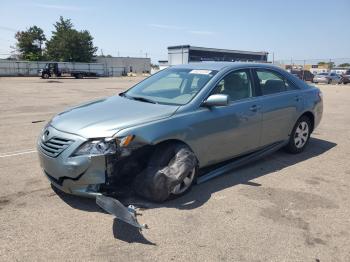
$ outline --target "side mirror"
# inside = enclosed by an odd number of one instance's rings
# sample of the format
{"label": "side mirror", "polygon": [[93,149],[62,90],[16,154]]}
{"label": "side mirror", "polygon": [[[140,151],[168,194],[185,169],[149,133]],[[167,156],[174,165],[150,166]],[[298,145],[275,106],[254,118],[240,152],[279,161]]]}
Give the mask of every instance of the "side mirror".
{"label": "side mirror", "polygon": [[229,103],[229,99],[228,95],[222,94],[213,94],[215,95],[210,95],[202,104],[202,106],[208,107],[219,106],[227,106]]}

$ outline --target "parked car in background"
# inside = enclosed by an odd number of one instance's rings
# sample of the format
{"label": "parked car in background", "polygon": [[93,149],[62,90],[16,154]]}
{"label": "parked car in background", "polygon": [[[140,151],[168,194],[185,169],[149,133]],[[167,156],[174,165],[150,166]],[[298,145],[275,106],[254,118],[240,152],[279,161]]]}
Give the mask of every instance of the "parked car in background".
{"label": "parked car in background", "polygon": [[292,74],[299,78],[300,79],[306,81],[311,81],[309,82],[313,81],[314,76],[310,71],[306,70],[292,70],[291,73]]}
{"label": "parked car in background", "polygon": [[37,145],[40,162],[45,175],[54,186],[67,193],[85,196],[94,196],[117,191],[118,187],[127,185],[136,193],[146,198],[156,201],[163,201],[172,196],[180,196],[189,190],[192,184],[226,173],[233,168],[266,155],[284,147],[291,153],[301,153],[307,145],[311,134],[320,122],[323,111],[322,93],[317,87],[311,86],[278,67],[267,64],[217,62],[213,63],[194,63],[167,68],[147,78],[125,92],[75,107],[58,114],[44,127],[37,141]]}
{"label": "parked car in background", "polygon": [[319,73],[313,78],[313,82],[316,83],[324,83],[329,84],[334,83],[338,84],[341,83],[342,79],[342,77],[341,76],[336,74],[337,73]]}
{"label": "parked car in background", "polygon": [[346,73],[342,75],[341,76],[342,80],[341,78],[341,83],[345,84],[350,83],[350,70],[349,70],[347,71],[346,72]]}

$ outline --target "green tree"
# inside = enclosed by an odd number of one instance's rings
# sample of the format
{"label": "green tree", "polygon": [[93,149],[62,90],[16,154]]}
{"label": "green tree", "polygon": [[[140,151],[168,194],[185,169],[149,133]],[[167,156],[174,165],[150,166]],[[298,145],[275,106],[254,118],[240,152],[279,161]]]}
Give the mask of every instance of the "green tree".
{"label": "green tree", "polygon": [[335,63],[333,62],[324,62],[322,61],[317,63],[319,64],[317,65],[322,66],[326,66],[330,69],[332,69],[335,65]]}
{"label": "green tree", "polygon": [[93,46],[93,38],[87,30],[77,31],[74,27],[70,19],[65,19],[61,16],[58,22],[54,24],[55,29],[52,33],[52,37],[46,44],[46,54],[48,58],[53,60],[60,61],[87,62],[91,62],[94,55],[98,48]]}
{"label": "green tree", "polygon": [[343,64],[339,64],[339,67],[350,67],[350,63],[341,63]]}
{"label": "green tree", "polygon": [[16,46],[18,50],[21,55],[21,58],[26,60],[35,61],[42,60],[43,56],[43,45],[46,38],[42,29],[36,26],[31,27],[25,31],[18,31],[15,35],[15,37],[17,41]]}

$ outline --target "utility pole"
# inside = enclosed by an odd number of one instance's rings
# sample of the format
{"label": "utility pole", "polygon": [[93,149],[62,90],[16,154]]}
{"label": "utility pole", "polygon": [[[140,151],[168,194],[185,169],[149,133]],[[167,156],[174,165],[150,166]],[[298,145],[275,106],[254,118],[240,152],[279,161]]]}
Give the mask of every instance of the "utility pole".
{"label": "utility pole", "polygon": [[272,62],[274,65],[274,52],[272,52]]}

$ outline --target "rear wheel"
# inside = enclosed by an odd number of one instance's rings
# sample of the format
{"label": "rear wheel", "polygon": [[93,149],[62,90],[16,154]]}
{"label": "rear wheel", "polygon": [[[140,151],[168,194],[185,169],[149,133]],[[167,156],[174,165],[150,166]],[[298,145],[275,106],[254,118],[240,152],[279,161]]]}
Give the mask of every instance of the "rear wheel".
{"label": "rear wheel", "polygon": [[328,82],[328,84],[331,84],[332,83],[332,79],[329,79]]}
{"label": "rear wheel", "polygon": [[294,154],[299,153],[301,153],[305,148],[309,141],[310,135],[311,135],[312,127],[310,119],[306,116],[301,116],[303,117],[299,118],[294,127],[290,136],[289,142],[287,146],[286,147],[287,151]]}

